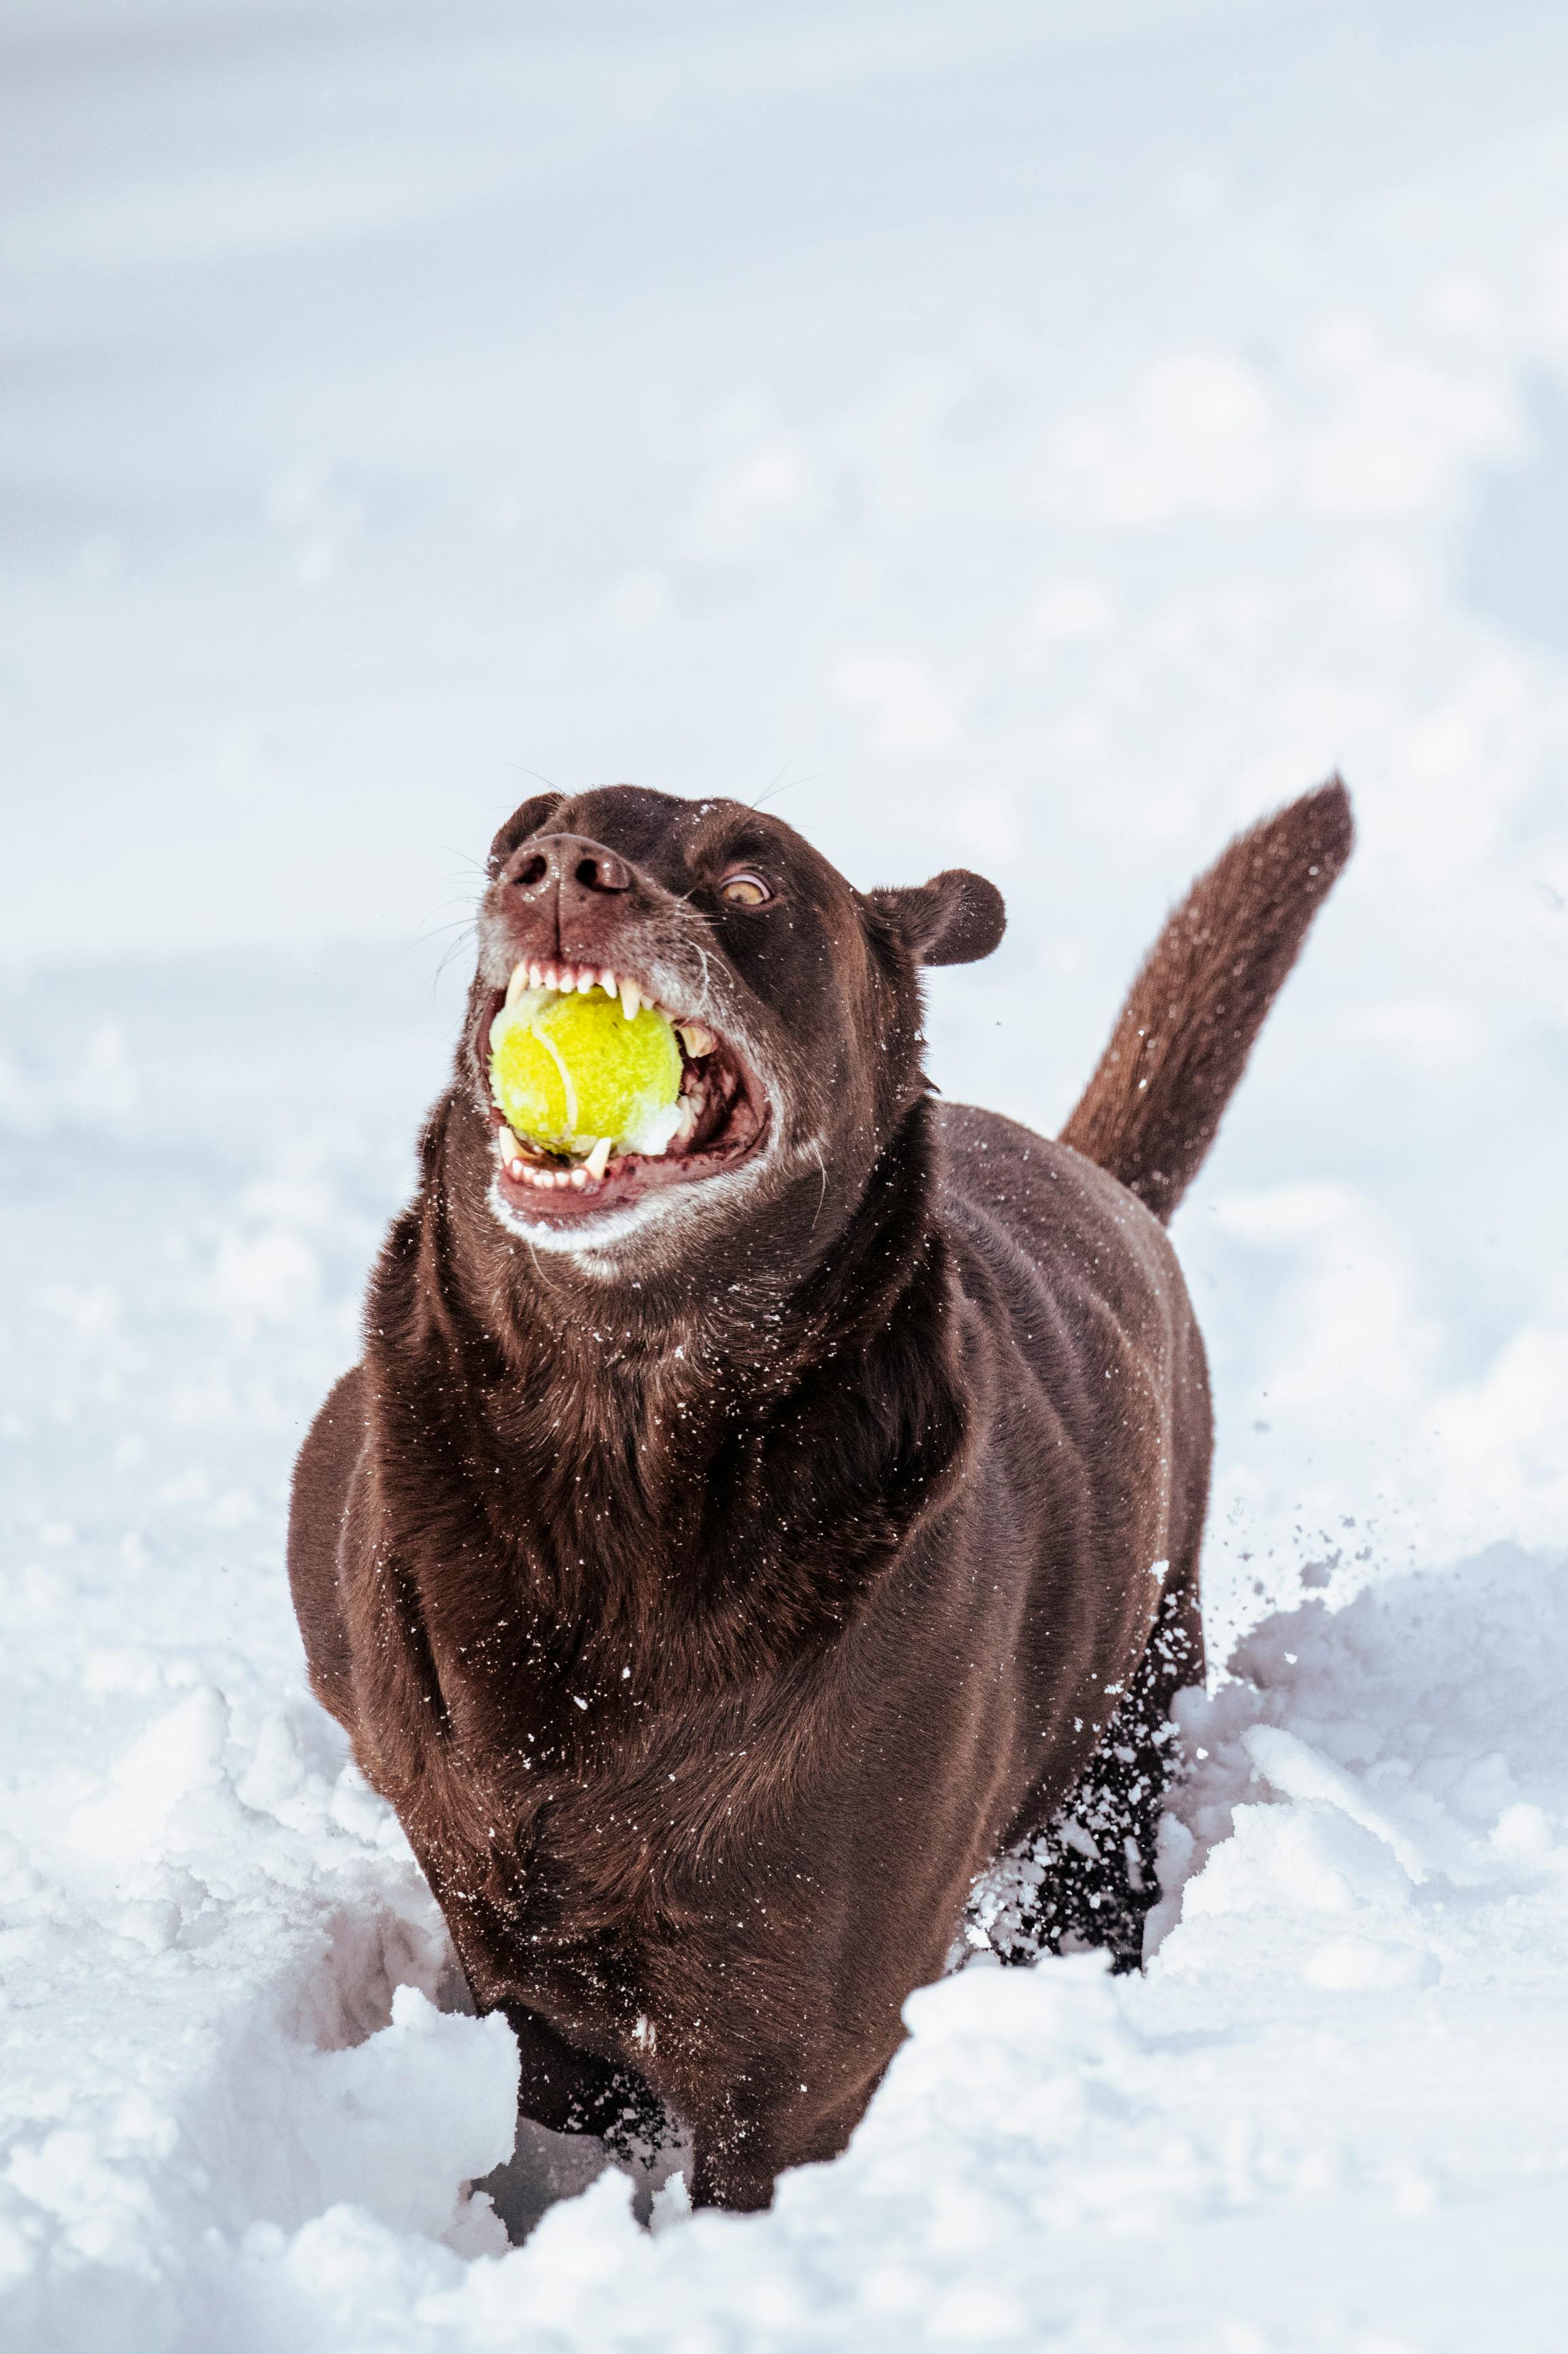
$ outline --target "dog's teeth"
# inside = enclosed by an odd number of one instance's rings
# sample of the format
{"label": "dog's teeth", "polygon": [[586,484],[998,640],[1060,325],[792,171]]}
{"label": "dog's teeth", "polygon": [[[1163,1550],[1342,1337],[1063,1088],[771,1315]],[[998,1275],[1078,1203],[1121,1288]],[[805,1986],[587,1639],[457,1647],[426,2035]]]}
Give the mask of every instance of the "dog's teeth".
{"label": "dog's teeth", "polygon": [[641,994],[636,983],[629,980],[621,980],[619,993],[625,1020],[630,1023],[637,1018],[641,1005]]}
{"label": "dog's teeth", "polygon": [[588,1181],[588,1173],[586,1166],[579,1166],[570,1172],[568,1181],[572,1187],[581,1190],[585,1186]]}
{"label": "dog's teeth", "polygon": [[694,1130],[700,1108],[699,1097],[695,1093],[681,1097],[677,1107],[678,1123],[673,1136],[683,1141],[688,1140]]}
{"label": "dog's teeth", "polygon": [[535,960],[528,965],[529,985],[534,988],[542,987],[542,966]]}
{"label": "dog's teeth", "polygon": [[716,1044],[715,1034],[701,1023],[690,1023],[678,1025],[678,1033],[689,1055],[695,1060],[712,1053]]}
{"label": "dog's teeth", "polygon": [[597,974],[588,970],[580,970],[577,975],[575,983],[576,990],[579,993],[588,994],[597,984]]}
{"label": "dog's teeth", "polygon": [[513,970],[505,992],[505,1006],[509,1009],[514,1005],[519,996],[529,984],[529,970],[524,963],[520,962]]}
{"label": "dog's teeth", "polygon": [[609,998],[614,999],[619,994],[619,985],[617,976],[609,968],[602,970],[599,977],[599,985]]}
{"label": "dog's teeth", "polygon": [[609,1137],[601,1137],[596,1142],[584,1165],[586,1175],[598,1182],[603,1179],[611,1150],[612,1140]]}

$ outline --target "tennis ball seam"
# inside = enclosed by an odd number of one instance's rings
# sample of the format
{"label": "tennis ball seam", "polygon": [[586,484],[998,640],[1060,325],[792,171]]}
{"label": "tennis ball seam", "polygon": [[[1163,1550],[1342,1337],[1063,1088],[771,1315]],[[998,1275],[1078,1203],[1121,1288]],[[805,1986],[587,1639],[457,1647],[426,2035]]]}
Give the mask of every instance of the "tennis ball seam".
{"label": "tennis ball seam", "polygon": [[577,1088],[567,1066],[552,1038],[541,1028],[538,1017],[535,1016],[528,1024],[530,1034],[550,1056],[555,1064],[561,1079],[565,1099],[565,1130],[569,1135],[575,1137],[577,1131],[579,1103]]}
{"label": "tennis ball seam", "polygon": [[[662,1010],[650,1005],[628,1022],[617,998],[599,988],[588,992],[540,991],[499,1011],[492,1025],[489,1076],[492,1095],[512,1129],[546,1150],[586,1153],[607,1133],[623,1149],[659,1151],[667,1144],[677,1123],[683,1065],[673,1023]],[[533,1049],[535,1067],[526,1071],[527,1049]],[[558,1086],[559,1114],[551,1100]]]}

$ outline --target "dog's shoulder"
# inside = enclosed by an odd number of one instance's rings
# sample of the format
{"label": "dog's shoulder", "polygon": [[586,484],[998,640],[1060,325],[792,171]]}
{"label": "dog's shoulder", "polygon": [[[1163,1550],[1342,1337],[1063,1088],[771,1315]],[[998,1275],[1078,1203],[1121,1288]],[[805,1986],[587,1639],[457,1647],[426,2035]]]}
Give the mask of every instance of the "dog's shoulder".
{"label": "dog's shoulder", "polygon": [[288,1570],[293,1603],[304,1644],[312,1685],[321,1702],[352,1733],[351,1664],[339,1583],[339,1549],[353,1482],[367,1441],[364,1368],[355,1366],[339,1379],[318,1412],[298,1457],[293,1477],[288,1534]]}
{"label": "dog's shoulder", "polygon": [[1013,1322],[1041,1301],[1053,1303],[1078,1331],[1086,1314],[1105,1313],[1129,1337],[1169,1338],[1173,1328],[1191,1321],[1191,1310],[1176,1257],[1162,1225],[1128,1188],[1075,1150],[993,1112],[969,1106],[942,1104],[937,1110],[937,1174],[940,1214],[963,1263],[988,1274]]}
{"label": "dog's shoulder", "polygon": [[944,1211],[973,1205],[990,1212],[1033,1255],[1087,1243],[1096,1246],[1115,1239],[1122,1247],[1159,1262],[1172,1257],[1162,1228],[1128,1187],[1071,1146],[1040,1134],[1001,1114],[968,1105],[942,1103],[936,1107],[937,1180]]}

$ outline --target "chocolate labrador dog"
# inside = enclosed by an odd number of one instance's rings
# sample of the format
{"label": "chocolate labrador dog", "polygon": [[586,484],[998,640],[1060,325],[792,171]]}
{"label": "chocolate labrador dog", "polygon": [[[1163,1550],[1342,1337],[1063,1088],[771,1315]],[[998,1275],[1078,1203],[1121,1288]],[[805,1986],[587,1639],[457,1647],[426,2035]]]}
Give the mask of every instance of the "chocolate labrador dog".
{"label": "chocolate labrador dog", "polygon": [[[363,1362],[334,1388],[296,1468],[289,1566],[314,1689],[399,1817],[443,1909],[475,1999],[516,2030],[524,2113],[555,2129],[614,2134],[662,2104],[692,2135],[697,2200],[765,2206],[779,2168],[841,2150],[900,2040],[905,1997],[941,1972],[976,1879],[1009,1846],[1049,1829],[1025,1949],[1097,1942],[1134,1967],[1149,1903],[1171,1695],[1202,1672],[1196,1583],[1212,1442],[1203,1348],[1164,1225],[1202,1160],[1262,1020],[1351,845],[1349,801],[1337,779],[1234,841],[1168,924],[1060,1140],[934,1097],[922,1070],[920,967],[982,958],[1004,929],[998,891],[968,872],[862,895],[789,826],[744,804],[620,787],[528,800],[496,835],[480,912],[478,967],[451,1080],[425,1125],[418,1193],[393,1225],[369,1287]],[[502,1127],[486,1078],[489,1029],[518,968],[531,987],[604,990],[666,1010],[683,1039],[683,1125],[663,1152],[552,1162]]]}

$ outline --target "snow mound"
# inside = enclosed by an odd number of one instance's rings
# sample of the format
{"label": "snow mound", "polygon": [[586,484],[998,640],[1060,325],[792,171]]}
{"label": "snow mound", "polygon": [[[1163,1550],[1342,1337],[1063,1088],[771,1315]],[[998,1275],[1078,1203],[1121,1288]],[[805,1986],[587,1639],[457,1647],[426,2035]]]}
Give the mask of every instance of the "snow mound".
{"label": "snow mound", "polygon": [[1114,1981],[1094,1956],[1003,1969],[987,1954],[909,2001],[905,2045],[843,2159],[789,2175],[766,2217],[690,2216],[679,2179],[659,2195],[650,2234],[617,2171],[555,2205],[516,2250],[471,2182],[511,2152],[516,2054],[504,2023],[463,2016],[440,1924],[392,1819],[309,1720],[270,1711],[240,1743],[221,1692],[201,1684],[158,1710],[117,1758],[4,1852],[13,2010],[47,1991],[49,2020],[37,2071],[12,2096],[0,2183],[0,2335],[7,2346],[158,2354],[228,2344],[267,2354],[592,2349],[893,2347],[1431,2350],[1487,2342],[1506,2268],[1510,2350],[1552,2345],[1563,2265],[1550,2221],[1568,2190],[1559,2099],[1568,2045],[1559,1991],[1568,1937],[1568,1770],[1555,1730],[1568,1669],[1568,1564],[1500,1546],[1469,1563],[1383,1582],[1335,1610],[1314,1594],[1252,1632],[1214,1694],[1182,1698],[1184,1774],[1165,1819],[1160,1905],[1146,1978]]}
{"label": "snow mound", "polygon": [[156,1715],[102,1776],[76,1776],[23,1802],[0,1849],[9,2005],[5,2114],[0,2126],[0,2341],[140,2353],[188,2344],[206,2307],[214,2250],[277,2243],[342,2201],[370,2211],[393,2231],[446,2237],[469,2249],[506,2244],[486,2200],[470,2200],[466,2186],[512,2154],[516,2095],[516,2048],[506,2023],[451,2009],[463,1995],[440,1918],[396,1822],[318,1723],[269,1712],[249,1744],[234,1740],[224,1694],[201,1684]]}

